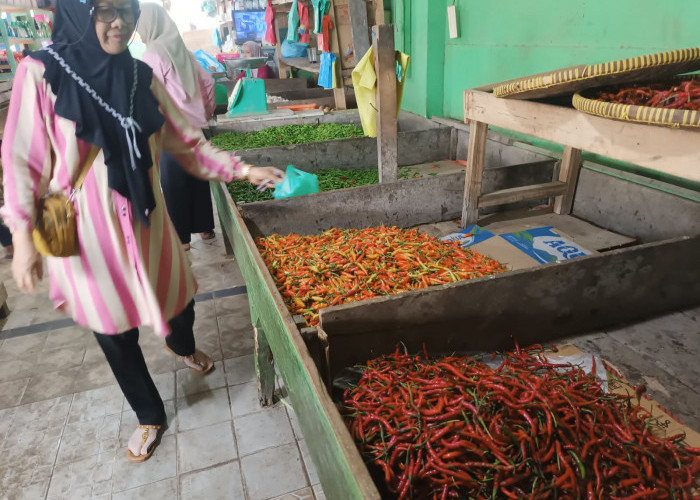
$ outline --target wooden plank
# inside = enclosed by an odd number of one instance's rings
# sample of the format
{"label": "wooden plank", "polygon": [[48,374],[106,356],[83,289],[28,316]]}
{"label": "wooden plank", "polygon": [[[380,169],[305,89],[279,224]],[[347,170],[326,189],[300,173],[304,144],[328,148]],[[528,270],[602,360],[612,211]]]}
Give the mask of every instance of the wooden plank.
{"label": "wooden plank", "polygon": [[397,114],[396,61],[393,29],[391,25],[372,26],[372,40],[375,58],[375,70],[377,77],[376,93],[377,119],[377,138],[379,173],[379,182],[396,182],[398,173],[397,132]]}
{"label": "wooden plank", "polygon": [[508,273],[327,308],[320,311],[320,322],[329,339],[332,377],[341,368],[394,350],[400,341],[411,351],[420,352],[427,338],[427,350],[441,352],[464,351],[489,351],[512,348],[512,333],[521,345],[554,341],[565,336],[609,327],[700,304],[700,267],[686,265],[700,256],[700,235],[644,245]]}
{"label": "wooden plank", "polygon": [[284,64],[288,66],[297,68],[317,75],[320,73],[320,55],[319,57],[319,61],[315,63],[310,62],[307,57],[283,58],[281,59]]}
{"label": "wooden plank", "polygon": [[347,104],[345,92],[345,87],[341,86],[340,88],[333,88],[333,94],[335,102],[335,108],[338,110],[343,110],[347,109]]}
{"label": "wooden plank", "polygon": [[262,326],[258,323],[254,328],[254,335],[255,351],[254,356],[257,379],[258,396],[261,406],[265,407],[273,405],[273,397],[275,385],[275,375],[273,354]]}
{"label": "wooden plank", "polygon": [[488,207],[502,205],[515,202],[556,196],[565,193],[567,189],[567,185],[564,182],[554,181],[552,182],[539,184],[505,189],[481,195],[478,200],[478,207]]}
{"label": "wooden plank", "polygon": [[381,224],[408,227],[420,224],[437,222],[458,217],[462,207],[463,172],[409,180],[393,183],[379,184],[270,201],[247,203],[240,206],[243,217],[248,221],[250,229],[256,236],[283,233],[314,234],[335,227],[342,229],[373,227]]}
{"label": "wooden plank", "polygon": [[561,195],[556,197],[554,203],[554,212],[558,214],[567,214],[571,213],[575,193],[581,164],[581,150],[566,145],[562,157],[559,176],[559,180],[567,185],[566,191]]}
{"label": "wooden plank", "polygon": [[367,13],[367,4],[365,0],[349,0],[349,12],[350,16],[352,33],[354,57],[355,64],[357,64],[369,49],[370,45],[369,29]]}
{"label": "wooden plank", "polygon": [[[284,168],[291,162],[297,167],[310,172],[328,168],[349,169],[378,169],[377,141],[373,138],[363,137],[336,140],[323,142],[242,150],[234,152],[244,161],[254,165],[268,165]],[[445,159],[449,156],[449,147],[450,133],[448,129],[430,129],[422,131],[401,132],[398,136],[398,164],[403,165],[410,165]]]}
{"label": "wooden plank", "polygon": [[431,120],[439,124],[444,125],[460,130],[466,131],[468,132],[470,128],[469,124],[464,122],[453,119],[433,116]]}
{"label": "wooden plank", "polygon": [[465,119],[480,121],[493,125],[623,161],[688,180],[700,182],[700,150],[697,146],[700,132],[613,120],[586,114],[573,109],[516,99],[500,99],[486,93],[465,89]]}
{"label": "wooden plank", "polygon": [[472,122],[469,137],[469,141],[467,165],[467,172],[465,180],[465,185],[461,226],[466,227],[478,219],[478,203],[481,193],[488,124],[481,122]]}
{"label": "wooden plank", "polygon": [[224,183],[212,184],[212,191],[222,222],[221,228],[233,242],[237,260],[246,283],[253,321],[260,324],[264,330],[297,417],[326,496],[330,499],[379,499],[380,497],[357,448],[322,381],[291,316],[283,302],[246,226],[230,196]]}

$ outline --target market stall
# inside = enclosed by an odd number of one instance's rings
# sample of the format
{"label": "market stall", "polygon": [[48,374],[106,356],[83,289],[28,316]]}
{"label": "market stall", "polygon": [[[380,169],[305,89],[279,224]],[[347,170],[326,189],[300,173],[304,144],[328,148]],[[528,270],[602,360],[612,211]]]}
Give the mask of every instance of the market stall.
{"label": "market stall", "polygon": [[[482,353],[512,349],[514,336],[521,345],[547,343],[700,304],[700,269],[688,265],[700,251],[699,209],[697,203],[666,194],[649,210],[647,187],[618,178],[600,179],[600,172],[579,169],[581,148],[692,180],[697,174],[696,132],[658,129],[648,125],[618,123],[541,103],[506,101],[475,91],[465,91],[465,121],[470,121],[467,171],[237,206],[222,186],[216,186],[214,192],[224,232],[231,243],[247,283],[256,340],[256,360],[261,401],[270,403],[274,393],[274,363],[279,369],[328,498],[378,498],[392,480],[390,471],[377,479],[376,468],[368,469],[331,392],[343,370],[374,357],[390,355],[401,344],[408,353]],[[487,143],[509,150],[506,139],[487,141],[489,124],[557,141],[566,146],[557,180],[483,193],[482,186]],[[424,241],[431,248],[447,248],[438,240],[422,236],[467,238],[486,232],[489,238],[472,247],[497,263],[485,264],[493,273],[459,271],[442,252],[437,260],[406,257]],[[479,209],[544,197],[555,197],[554,208],[516,213],[502,210],[491,218],[479,217]],[[416,229],[401,247],[379,248],[389,238],[387,228],[392,232]],[[339,251],[330,244],[360,233],[366,237]],[[562,253],[561,258],[536,260],[543,250],[535,241]],[[513,246],[523,249],[528,238],[531,261],[513,253]],[[638,233],[633,217],[657,231]],[[630,197],[628,204],[616,205],[616,196],[623,189]],[[398,280],[387,277],[407,265],[409,272]],[[669,232],[662,222],[683,213]],[[305,239],[311,241],[311,255],[300,246]],[[700,423],[697,414],[686,415],[694,425]],[[544,229],[555,238],[538,240]],[[605,206],[617,208],[611,218]],[[391,269],[373,266],[386,261]],[[493,476],[484,480],[495,485]]]}

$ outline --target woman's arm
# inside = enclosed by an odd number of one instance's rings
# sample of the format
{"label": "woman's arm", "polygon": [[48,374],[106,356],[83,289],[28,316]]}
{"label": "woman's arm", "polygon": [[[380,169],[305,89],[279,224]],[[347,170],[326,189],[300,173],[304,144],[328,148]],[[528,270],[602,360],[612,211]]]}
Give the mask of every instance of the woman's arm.
{"label": "woman's arm", "polygon": [[15,76],[1,148],[3,175],[4,205],[0,211],[5,223],[13,233],[17,230],[29,230],[33,228],[36,215],[37,200],[47,193],[52,170],[52,161],[51,148],[45,120],[46,113],[52,112],[43,75],[44,71],[43,63],[27,57],[18,67]]}
{"label": "woman's arm", "polygon": [[161,130],[163,148],[172,154],[189,174],[204,180],[228,182],[237,178],[245,179],[255,184],[260,184],[267,179],[276,181],[284,177],[284,173],[278,169],[271,167],[252,167],[244,163],[231,153],[219,149],[209,143],[204,137],[201,130],[192,126],[171,99],[165,89],[157,80],[153,79],[151,89],[154,95],[160,104],[159,109],[165,118],[165,124]]}
{"label": "woman's arm", "polygon": [[43,78],[44,69],[43,64],[28,57],[18,67],[15,75],[1,149],[3,174],[4,204],[0,213],[13,234],[14,255],[12,265],[13,276],[21,291],[32,292],[36,291],[35,280],[43,278],[43,266],[41,258],[34,246],[31,233],[36,218],[37,200],[47,192],[52,170],[52,154],[45,118],[53,109],[46,88],[47,84]]}
{"label": "woman's arm", "polygon": [[193,62],[198,74],[201,95],[203,102],[207,121],[213,116],[216,108],[215,83],[213,78],[210,73],[205,70],[196,60],[192,55]]}

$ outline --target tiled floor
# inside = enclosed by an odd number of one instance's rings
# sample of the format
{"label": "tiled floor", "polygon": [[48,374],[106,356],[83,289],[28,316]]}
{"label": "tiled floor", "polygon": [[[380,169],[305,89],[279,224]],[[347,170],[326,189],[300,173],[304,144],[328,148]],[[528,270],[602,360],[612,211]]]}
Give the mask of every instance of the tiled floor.
{"label": "tiled floor", "polygon": [[215,370],[203,378],[194,374],[163,348],[163,341],[146,328],[141,330],[140,344],[165,404],[170,424],[152,458],[139,465],[126,460],[126,444],[138,421],[123,397],[91,332],[78,326],[68,326],[63,315],[54,311],[47,297],[48,283],[45,279],[37,296],[20,295],[10,277],[10,261],[0,261],[0,277],[8,288],[10,313],[0,333],[0,499],[203,499],[304,499],[325,498],[289,404],[282,400],[269,409],[259,407],[253,361],[253,335],[243,280],[234,259],[226,256],[219,228],[216,239],[204,242],[195,237],[191,253],[194,271],[199,283],[195,330],[198,347],[216,359]]}

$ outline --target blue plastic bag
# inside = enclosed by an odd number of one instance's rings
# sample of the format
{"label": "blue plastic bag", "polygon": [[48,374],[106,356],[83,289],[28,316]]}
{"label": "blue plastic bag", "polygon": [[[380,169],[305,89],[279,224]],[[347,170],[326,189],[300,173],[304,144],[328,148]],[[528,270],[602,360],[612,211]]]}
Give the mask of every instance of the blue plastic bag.
{"label": "blue plastic bag", "polygon": [[226,72],[226,68],[215,58],[201,49],[199,49],[193,52],[199,64],[207,71],[211,73]]}
{"label": "blue plastic bag", "polygon": [[275,184],[273,195],[275,199],[287,198],[289,197],[317,193],[319,190],[318,177],[314,175],[295,168],[289,164],[286,170],[286,177],[280,182]]}
{"label": "blue plastic bag", "polygon": [[307,55],[307,49],[308,43],[302,43],[290,41],[286,38],[282,41],[280,50],[283,58],[306,57]]}

